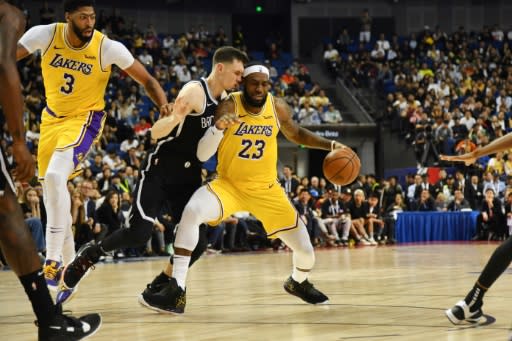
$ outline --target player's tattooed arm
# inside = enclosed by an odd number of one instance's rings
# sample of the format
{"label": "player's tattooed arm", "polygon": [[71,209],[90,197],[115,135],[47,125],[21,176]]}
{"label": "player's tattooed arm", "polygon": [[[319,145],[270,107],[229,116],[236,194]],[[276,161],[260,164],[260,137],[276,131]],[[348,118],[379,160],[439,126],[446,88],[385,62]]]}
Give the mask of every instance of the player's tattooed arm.
{"label": "player's tattooed arm", "polygon": [[303,145],[310,148],[329,150],[346,147],[346,146],[336,141],[328,140],[316,134],[309,130],[299,126],[293,119],[293,114],[289,105],[281,98],[274,97],[277,115],[281,126],[280,130],[286,138],[290,141],[300,145]]}

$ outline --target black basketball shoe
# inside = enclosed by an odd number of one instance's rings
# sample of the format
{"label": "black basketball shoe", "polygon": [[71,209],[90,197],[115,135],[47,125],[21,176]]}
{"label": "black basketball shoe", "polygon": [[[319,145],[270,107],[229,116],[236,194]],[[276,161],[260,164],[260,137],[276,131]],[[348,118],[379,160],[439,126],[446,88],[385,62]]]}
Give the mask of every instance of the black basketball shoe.
{"label": "black basketball shoe", "polygon": [[328,303],[328,297],[314,287],[307,279],[301,283],[299,283],[290,276],[284,283],[284,288],[289,294],[294,295],[300,298],[306,302],[312,304],[319,304]]}
{"label": "black basketball shoe", "polygon": [[445,311],[445,314],[450,321],[451,322],[456,325],[461,323],[464,321],[472,323],[477,323],[483,315],[481,307],[482,304],[471,307],[469,307],[465,301],[461,300],[452,308]]}
{"label": "black basketball shoe", "polygon": [[186,291],[179,287],[175,278],[171,278],[168,283],[163,289],[156,293],[147,292],[145,291],[140,295],[138,300],[140,304],[148,308],[159,312],[166,313],[183,314],[185,309],[186,301]]}
{"label": "black basketball shoe", "polygon": [[169,284],[171,278],[168,276],[163,272],[162,272],[158,275],[157,275],[151,283],[147,284],[147,286],[143,293],[144,294],[155,294],[162,290],[165,286]]}
{"label": "black basketball shoe", "polygon": [[100,315],[96,313],[85,315],[79,318],[74,317],[62,314],[62,310],[59,304],[57,307],[57,314],[51,324],[45,328],[40,327],[38,331],[38,341],[72,341],[85,339],[93,335],[97,332],[101,325],[102,320]]}
{"label": "black basketball shoe", "polygon": [[63,272],[62,280],[59,286],[59,292],[57,295],[57,303],[63,303],[69,300],[74,293],[76,288],[81,280],[87,275],[91,268],[94,269],[94,264],[99,261],[100,256],[104,255],[99,246],[92,243],[87,243],[80,248],[72,262],[66,266]]}

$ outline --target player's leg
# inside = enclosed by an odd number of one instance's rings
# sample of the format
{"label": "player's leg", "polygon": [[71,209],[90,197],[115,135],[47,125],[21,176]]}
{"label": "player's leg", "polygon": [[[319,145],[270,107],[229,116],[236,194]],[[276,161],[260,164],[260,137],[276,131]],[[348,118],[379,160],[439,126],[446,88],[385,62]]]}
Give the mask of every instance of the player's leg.
{"label": "player's leg", "polygon": [[453,307],[444,313],[453,324],[458,324],[464,321],[473,322],[478,322],[482,315],[483,298],[486,292],[500,276],[509,266],[512,261],[512,237],[509,237],[506,241],[501,244],[493,253],[478,279],[475,283],[473,287],[468,293],[464,299],[460,301]]}
{"label": "player's leg", "polygon": [[[200,187],[200,183],[189,183],[182,186],[178,186],[175,184],[170,185],[168,189],[168,201],[172,208],[172,215],[174,220],[179,222],[186,205],[196,190]],[[147,284],[143,294],[155,294],[164,288],[169,282],[172,276],[174,257],[174,255],[171,255],[163,271],[154,278],[151,283]],[[199,231],[199,240],[191,255],[189,267],[193,265],[205,251],[208,245],[207,230],[208,230],[207,226],[201,225]],[[178,226],[175,229],[176,232]]]}
{"label": "player's leg", "polygon": [[130,215],[130,228],[119,229],[107,237],[97,244],[89,243],[84,245],[78,252],[74,260],[65,268],[62,281],[57,298],[57,302],[63,303],[69,300],[74,290],[87,273],[92,266],[99,261],[100,257],[108,252],[119,249],[142,246],[147,242],[151,236],[154,224],[154,219],[158,214],[163,203],[166,197],[166,194],[163,188],[161,178],[157,176],[149,175],[143,173],[141,180],[137,185],[135,191],[135,195]]}
{"label": "player's leg", "polygon": [[[56,289],[60,278],[60,267],[64,241],[71,228],[71,205],[70,196],[67,187],[67,182],[68,178],[72,173],[75,167],[73,160],[73,150],[69,149],[64,151],[55,151],[51,157],[45,174],[43,190],[45,197],[45,207],[47,214],[46,244],[47,250],[44,270],[47,283],[50,287]],[[69,257],[74,255],[66,255]]]}
{"label": "player's leg", "polygon": [[292,274],[285,282],[284,287],[287,292],[300,298],[308,303],[314,304],[327,303],[329,298],[315,288],[308,280],[308,276],[314,265],[315,261],[314,249],[310,241],[306,227],[300,218],[298,221],[298,227],[291,230],[280,232],[276,235],[293,251],[293,265]]}
{"label": "player's leg", "polygon": [[207,186],[202,186],[194,193],[185,207],[178,225],[174,245],[174,249],[175,253],[173,258],[172,275],[171,280],[163,289],[156,293],[146,291],[139,297],[139,301],[142,305],[154,310],[162,312],[183,313],[186,301],[185,297],[186,279],[191,259],[192,252],[196,247],[199,240],[199,226],[203,223],[217,220],[223,216],[223,209],[217,196],[210,191]]}
{"label": "player's leg", "polygon": [[[21,282],[30,301],[37,320],[39,340],[59,339],[78,340],[96,332],[101,324],[101,317],[97,314],[86,315],[79,319],[73,319],[63,315],[60,309],[55,306],[48,290],[34,242],[24,221],[22,211],[11,188],[8,184],[0,198],[0,246],[9,264]],[[82,322],[87,323],[89,327],[85,328]]]}

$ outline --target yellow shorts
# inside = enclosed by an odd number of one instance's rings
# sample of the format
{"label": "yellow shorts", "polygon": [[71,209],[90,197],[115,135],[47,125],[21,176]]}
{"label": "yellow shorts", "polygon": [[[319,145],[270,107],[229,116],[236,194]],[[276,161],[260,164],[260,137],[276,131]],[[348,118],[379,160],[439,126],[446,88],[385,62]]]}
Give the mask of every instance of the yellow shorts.
{"label": "yellow shorts", "polygon": [[102,132],[106,116],[105,111],[91,111],[72,116],[64,117],[59,116],[50,109],[46,107],[42,113],[42,122],[40,128],[40,136],[37,159],[38,165],[39,179],[43,180],[51,158],[55,151],[62,151],[73,148],[73,160],[75,167],[75,172],[69,177],[71,178],[81,171],[78,166],[89,151],[94,142],[98,140]]}
{"label": "yellow shorts", "polygon": [[248,184],[236,185],[223,179],[215,179],[207,185],[209,190],[216,196],[221,206],[222,212],[222,216],[214,222],[208,223],[211,225],[216,225],[234,213],[240,211],[248,211],[261,221],[268,237],[272,238],[276,238],[276,233],[296,228],[298,223],[298,214],[294,206],[290,201],[284,190],[277,181],[271,184]]}

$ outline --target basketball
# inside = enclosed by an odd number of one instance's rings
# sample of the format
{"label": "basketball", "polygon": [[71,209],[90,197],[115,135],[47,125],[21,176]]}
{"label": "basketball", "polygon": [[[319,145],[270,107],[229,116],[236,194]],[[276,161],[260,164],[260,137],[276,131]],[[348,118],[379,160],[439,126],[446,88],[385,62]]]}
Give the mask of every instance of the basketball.
{"label": "basketball", "polygon": [[361,165],[360,160],[356,153],[350,148],[347,147],[342,149],[336,149],[327,154],[323,162],[323,172],[326,179],[334,184],[344,186],[353,182],[359,174]]}

